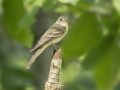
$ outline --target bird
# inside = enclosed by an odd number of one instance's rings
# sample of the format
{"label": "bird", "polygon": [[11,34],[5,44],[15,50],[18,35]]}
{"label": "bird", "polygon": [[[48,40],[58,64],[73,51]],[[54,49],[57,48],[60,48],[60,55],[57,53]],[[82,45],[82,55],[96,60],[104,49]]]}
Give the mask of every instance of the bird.
{"label": "bird", "polygon": [[69,22],[67,17],[64,15],[65,16],[60,16],[54,24],[42,35],[44,36],[41,36],[37,43],[30,51],[31,52],[35,50],[36,50],[35,54],[32,56],[30,60],[25,69],[25,70],[29,69],[32,64],[35,60],[47,47],[51,45],[55,45],[55,43],[59,42],[62,38],[63,40],[63,37],[67,34],[68,30],[68,22]]}

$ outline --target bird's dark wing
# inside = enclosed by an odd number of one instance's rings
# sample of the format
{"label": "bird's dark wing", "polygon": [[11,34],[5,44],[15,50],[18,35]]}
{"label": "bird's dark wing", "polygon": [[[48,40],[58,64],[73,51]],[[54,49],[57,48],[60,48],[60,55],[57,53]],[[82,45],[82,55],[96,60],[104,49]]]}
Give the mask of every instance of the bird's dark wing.
{"label": "bird's dark wing", "polygon": [[50,42],[55,39],[59,37],[66,31],[66,27],[64,27],[58,24],[55,24],[53,25],[49,28],[50,29],[45,32],[45,33],[39,40],[33,49],[29,50],[32,51],[41,47],[45,44]]}

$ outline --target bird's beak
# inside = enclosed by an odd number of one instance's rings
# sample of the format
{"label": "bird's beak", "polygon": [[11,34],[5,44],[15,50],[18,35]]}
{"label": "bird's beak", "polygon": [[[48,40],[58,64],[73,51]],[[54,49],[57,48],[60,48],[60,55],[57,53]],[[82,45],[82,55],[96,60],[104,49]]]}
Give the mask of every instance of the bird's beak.
{"label": "bird's beak", "polygon": [[69,23],[69,20],[68,19],[64,19],[64,21]]}

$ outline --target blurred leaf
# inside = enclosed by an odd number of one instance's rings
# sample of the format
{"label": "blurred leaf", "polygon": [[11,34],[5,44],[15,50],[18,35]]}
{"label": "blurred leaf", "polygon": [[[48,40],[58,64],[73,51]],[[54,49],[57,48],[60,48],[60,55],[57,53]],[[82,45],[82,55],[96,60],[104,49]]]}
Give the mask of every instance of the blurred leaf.
{"label": "blurred leaf", "polygon": [[[81,70],[80,66],[81,67],[79,63],[80,63],[80,61],[75,59],[71,61],[72,62],[67,63],[66,67],[64,67],[64,69],[62,71],[62,75],[60,75],[61,77],[60,76],[61,81],[63,81],[65,83],[72,83],[77,76],[79,76],[80,71],[79,73],[80,69]],[[72,72],[75,71],[74,73]],[[77,72],[77,70],[78,70],[78,71]],[[65,80],[62,80],[63,79]]]}
{"label": "blurred leaf", "polygon": [[20,20],[23,16],[24,15],[24,11],[23,0],[15,0],[12,2],[8,0],[4,0],[3,2],[4,16],[3,20],[3,24],[5,27],[7,31],[8,35],[9,35],[14,39],[20,42],[29,47],[31,47],[32,44],[31,44],[33,40],[33,36],[30,31],[29,28],[27,28],[21,29],[18,25],[18,24]]}
{"label": "blurred leaf", "polygon": [[[35,21],[35,16],[39,10],[39,7],[41,7],[45,1],[46,0],[26,0],[24,1],[25,5],[26,9],[27,9],[27,13],[22,17],[18,24],[21,31],[27,29],[25,28],[29,28],[36,20]],[[28,40],[32,39],[30,40],[33,41],[33,36],[30,36]],[[29,35],[28,34],[28,36],[29,36]],[[29,43],[30,43],[30,42],[29,41]],[[30,47],[30,46],[29,45],[29,47]]]}
{"label": "blurred leaf", "polygon": [[45,0],[24,0],[24,2],[26,9],[28,12],[29,13],[33,12],[34,8],[38,8],[42,6]]}
{"label": "blurred leaf", "polygon": [[3,0],[0,0],[0,15],[3,10],[2,7],[2,4]]}
{"label": "blurred leaf", "polygon": [[90,12],[93,12],[104,15],[109,15],[111,12],[111,8],[109,6],[109,8],[105,6],[101,5],[91,5],[91,7],[89,9]]}
{"label": "blurred leaf", "polygon": [[118,12],[120,16],[120,0],[111,0],[113,1],[113,5]]}
{"label": "blurred leaf", "polygon": [[80,10],[79,9],[75,9],[77,8],[71,5],[66,6],[68,7],[71,12],[74,12],[74,14],[77,13],[78,14],[79,13],[80,15]]}
{"label": "blurred leaf", "polygon": [[[14,26],[12,25],[17,25],[17,23],[24,14],[24,11],[23,0],[18,1],[14,0],[14,2],[9,2],[11,1],[4,0],[3,2],[4,16],[4,20],[3,18],[5,25],[6,23],[8,28],[10,25]],[[11,22],[11,23],[10,24],[10,22]]]}
{"label": "blurred leaf", "polygon": [[38,11],[38,8],[34,8],[33,11],[28,14],[25,14],[21,19],[18,24],[21,30],[22,29],[28,27],[33,24],[36,20],[35,21],[35,16]]}
{"label": "blurred leaf", "polygon": [[102,90],[113,90],[114,87],[118,81],[119,70],[120,66],[119,67],[120,63],[120,48],[116,45],[116,41],[115,43],[114,41],[110,48],[104,56],[103,59],[102,57],[98,65],[96,66],[94,74],[95,75],[95,79],[97,83],[99,89]]}
{"label": "blurred leaf", "polygon": [[[40,7],[43,5],[44,1],[45,0],[28,0],[24,1],[26,9],[27,9],[27,13],[22,17],[18,24],[20,29],[19,32],[24,31],[22,30],[28,29],[27,31],[29,31],[29,28],[36,20],[35,21],[35,16],[39,10],[39,6]],[[33,44],[31,44],[30,43],[32,43],[33,39],[33,38],[34,37],[29,35],[33,35],[28,32],[28,34],[26,33],[27,36],[25,37],[30,37],[26,40],[28,41],[25,41],[25,42],[30,41],[32,41],[30,42],[29,42],[30,46],[29,44],[29,47],[32,47],[30,45],[31,45]]]}
{"label": "blurred leaf", "polygon": [[[96,86],[94,81],[92,77],[93,72],[92,74],[91,71],[84,71],[84,68],[82,67],[80,63],[82,62],[78,59],[72,59],[70,60],[66,63],[65,68],[63,64],[62,70],[62,74],[59,76],[61,76],[60,78],[61,80],[59,81],[63,81],[63,82],[65,86],[64,85],[64,90],[96,90]],[[64,62],[63,63],[64,65]]]}
{"label": "blurred leaf", "polygon": [[[82,0],[84,1],[81,1],[77,2],[76,7],[81,11],[88,12],[95,13],[103,15],[109,15],[110,14],[112,9],[111,6],[111,2],[97,3],[95,3],[95,0],[92,1],[92,2],[88,0],[89,1]],[[98,0],[98,2],[99,2],[99,1]]]}
{"label": "blurred leaf", "polygon": [[85,57],[82,62],[82,67],[83,65],[84,69],[91,69],[95,68],[95,67],[99,62],[101,59],[102,58],[103,58],[106,53],[109,49],[111,45],[113,42],[113,36],[108,36],[104,37],[104,38],[100,44],[96,47],[91,50]]}
{"label": "blurred leaf", "polygon": [[102,19],[102,23],[109,32],[111,34],[117,34],[119,30],[119,22],[120,16],[118,14],[118,12],[117,14],[114,10],[113,13],[111,15],[107,16],[103,16]]}
{"label": "blurred leaf", "polygon": [[17,40],[25,45],[30,48],[32,46],[33,40],[33,36],[31,32],[30,33],[30,29],[26,28],[19,30],[16,35],[14,35],[16,40]]}
{"label": "blurred leaf", "polygon": [[55,0],[45,0],[44,4],[43,5],[43,10],[47,12],[48,11],[52,10],[56,4],[57,1]]}
{"label": "blurred leaf", "polygon": [[90,49],[94,47],[100,42],[102,37],[101,36],[102,34],[101,33],[99,24],[98,24],[96,16],[92,14],[88,14],[88,13],[84,15],[83,14],[80,18],[79,17],[73,25],[68,32],[68,35],[62,46],[63,53],[64,57],[68,59],[69,58],[77,57],[82,55],[88,52]]}
{"label": "blurred leaf", "polygon": [[63,3],[69,3],[74,5],[79,1],[77,0],[57,0]]}
{"label": "blurred leaf", "polygon": [[89,9],[90,8],[90,4],[85,2],[78,1],[76,5],[78,7],[84,9]]}
{"label": "blurred leaf", "polygon": [[[70,7],[69,9],[69,6],[64,5],[60,3],[58,3],[59,5],[59,7],[56,6],[55,8],[55,12],[60,13],[66,14],[67,15],[69,11]],[[72,13],[72,12],[71,11],[71,13]]]}

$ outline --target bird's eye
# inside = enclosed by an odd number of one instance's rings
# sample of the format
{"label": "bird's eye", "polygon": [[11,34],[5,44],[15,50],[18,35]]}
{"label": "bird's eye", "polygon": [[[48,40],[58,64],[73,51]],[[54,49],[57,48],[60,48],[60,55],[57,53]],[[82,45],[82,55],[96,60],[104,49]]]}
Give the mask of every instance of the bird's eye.
{"label": "bird's eye", "polygon": [[59,20],[62,21],[62,18]]}

